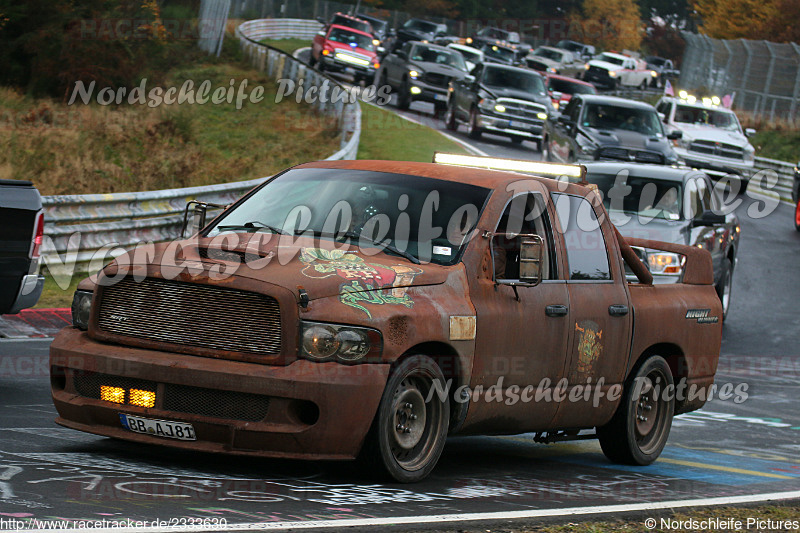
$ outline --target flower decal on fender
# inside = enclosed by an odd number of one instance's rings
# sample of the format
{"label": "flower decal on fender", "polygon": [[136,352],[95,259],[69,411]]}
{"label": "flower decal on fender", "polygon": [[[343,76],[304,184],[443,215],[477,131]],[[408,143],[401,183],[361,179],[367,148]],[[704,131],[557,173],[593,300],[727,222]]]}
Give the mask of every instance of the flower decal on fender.
{"label": "flower decal on fender", "polygon": [[338,276],[344,280],[339,289],[339,298],[341,303],[363,311],[371,318],[371,313],[365,305],[376,305],[391,304],[402,305],[409,308],[413,307],[414,301],[406,292],[408,287],[423,270],[405,265],[394,265],[390,266],[374,263],[368,263],[360,256],[339,250],[328,250],[317,248],[302,248],[299,260],[306,265],[301,272],[306,276],[312,278],[326,278],[332,276]]}

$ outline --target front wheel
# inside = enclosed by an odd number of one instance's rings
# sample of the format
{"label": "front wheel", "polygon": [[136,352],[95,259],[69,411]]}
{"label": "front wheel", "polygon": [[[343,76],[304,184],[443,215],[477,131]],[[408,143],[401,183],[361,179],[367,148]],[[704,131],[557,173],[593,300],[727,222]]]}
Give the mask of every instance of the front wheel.
{"label": "front wheel", "polygon": [[723,260],[722,270],[719,282],[716,289],[722,304],[723,314],[723,322],[727,317],[730,305],[733,282],[733,263],[728,257]]}
{"label": "front wheel", "polygon": [[549,162],[551,161],[549,141],[546,137],[541,142],[541,160],[545,162]]}
{"label": "front wheel", "polygon": [[365,452],[376,463],[382,466],[384,471],[396,481],[406,483],[417,482],[428,476],[435,466],[443,450],[449,425],[449,400],[433,392],[435,383],[439,384],[439,390],[444,390],[444,377],[438,365],[427,356],[415,355],[404,360],[391,374],[382,397]]}
{"label": "front wheel", "polygon": [[448,103],[446,111],[444,116],[444,120],[446,128],[450,131],[457,131],[458,127],[455,114],[455,106],[452,101]]}
{"label": "front wheel", "polygon": [[400,87],[398,95],[397,105],[398,109],[403,110],[409,109],[411,102],[410,88],[407,80],[404,80]]}
{"label": "front wheel", "polygon": [[473,108],[470,113],[468,128],[468,136],[473,139],[480,139],[482,132],[478,124],[478,115],[477,110]]}
{"label": "front wheel", "polygon": [[675,394],[673,378],[667,362],[661,356],[650,356],[626,382],[623,398],[614,415],[608,424],[597,428],[597,433],[603,453],[612,461],[620,464],[647,465],[656,460],[662,451],[668,439],[675,406]]}

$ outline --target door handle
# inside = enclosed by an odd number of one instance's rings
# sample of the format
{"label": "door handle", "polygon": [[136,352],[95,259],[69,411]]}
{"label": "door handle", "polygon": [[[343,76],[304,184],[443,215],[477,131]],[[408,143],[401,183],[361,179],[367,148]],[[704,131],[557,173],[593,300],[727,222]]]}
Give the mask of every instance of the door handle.
{"label": "door handle", "polygon": [[564,305],[547,305],[545,311],[546,315],[549,317],[562,317],[568,315],[568,307]]}
{"label": "door handle", "polygon": [[611,304],[608,309],[610,315],[612,316],[619,317],[627,315],[629,311],[629,306],[622,304]]}

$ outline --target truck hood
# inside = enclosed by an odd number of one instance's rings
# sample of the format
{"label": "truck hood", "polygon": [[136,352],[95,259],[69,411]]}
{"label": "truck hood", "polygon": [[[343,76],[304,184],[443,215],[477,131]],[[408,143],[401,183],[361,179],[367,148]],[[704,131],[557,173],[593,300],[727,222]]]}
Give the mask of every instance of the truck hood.
{"label": "truck hood", "polygon": [[649,219],[633,214],[610,210],[609,215],[610,220],[624,237],[637,238],[684,245],[689,244],[690,227],[687,221],[683,220],[670,221],[658,218]]}
{"label": "truck hood", "polygon": [[614,71],[621,70],[624,68],[620,65],[600,60],[592,60],[587,63],[591,66],[595,66],[599,67],[609,71]]}
{"label": "truck hood", "polygon": [[639,133],[625,130],[613,129],[598,129],[585,127],[581,129],[590,138],[602,146],[618,146],[641,150],[650,150],[664,153],[668,153],[668,143],[665,137],[652,137]]}
{"label": "truck hood", "polygon": [[431,73],[440,74],[460,79],[466,75],[466,72],[454,67],[448,65],[433,63],[435,62],[415,61],[409,61],[409,67],[414,67],[423,73]]}
{"label": "truck hood", "polygon": [[750,144],[746,136],[740,133],[702,125],[682,124],[677,124],[673,127],[683,132],[683,140],[690,139],[694,140],[699,139],[734,145],[744,148]]}
{"label": "truck hood", "polygon": [[145,262],[133,257],[133,264],[161,268],[162,273],[170,271],[162,266],[176,264],[179,271],[185,263],[184,273],[194,264],[195,269],[202,264],[206,269],[214,266],[232,277],[244,277],[283,287],[296,294],[300,288],[304,289],[311,300],[337,296],[345,291],[349,293],[385,289],[392,289],[443,284],[453,268],[430,263],[418,265],[402,257],[382,252],[376,248],[360,248],[327,241],[301,237],[293,245],[288,237],[284,242],[274,237],[268,243],[248,248],[245,243],[240,247],[224,250],[210,243],[211,239],[196,241],[181,241],[178,254],[168,251],[169,244],[157,244],[155,257]]}
{"label": "truck hood", "polygon": [[532,94],[532,93],[511,88],[503,87],[488,87],[482,84],[482,88],[489,93],[495,98],[511,98],[540,104],[548,108],[550,100],[546,93],[539,95]]}

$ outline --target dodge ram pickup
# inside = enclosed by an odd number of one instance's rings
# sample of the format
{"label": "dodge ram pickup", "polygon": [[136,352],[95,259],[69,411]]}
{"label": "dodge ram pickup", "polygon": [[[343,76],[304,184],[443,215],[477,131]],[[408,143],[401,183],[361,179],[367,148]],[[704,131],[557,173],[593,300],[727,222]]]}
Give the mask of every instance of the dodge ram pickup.
{"label": "dodge ram pickup", "polygon": [[[720,303],[713,287],[710,254],[694,247],[622,238],[611,223],[595,190],[535,175],[542,167],[580,177],[585,167],[524,162],[528,174],[487,169],[482,158],[432,163],[384,161],[323,161],[299,165],[267,179],[190,238],[157,245],[153,253],[122,255],[77,287],[72,326],[60,331],[50,350],[52,394],[61,426],[139,443],[250,456],[315,459],[360,459],[401,482],[420,481],[432,471],[442,452],[447,435],[536,433],[538,441],[551,442],[596,434],[605,454],[616,462],[644,465],[656,460],[667,441],[673,415],[701,408],[713,384],[721,342]],[[685,264],[681,283],[658,286],[628,244],[682,254]],[[634,283],[626,280],[625,264],[638,276]]]}
{"label": "dodge ram pickup", "polygon": [[0,314],[13,314],[35,305],[41,294],[45,278],[39,275],[40,248],[42,243],[44,223],[41,198],[38,191],[31,182],[16,180],[0,180]]}

